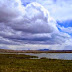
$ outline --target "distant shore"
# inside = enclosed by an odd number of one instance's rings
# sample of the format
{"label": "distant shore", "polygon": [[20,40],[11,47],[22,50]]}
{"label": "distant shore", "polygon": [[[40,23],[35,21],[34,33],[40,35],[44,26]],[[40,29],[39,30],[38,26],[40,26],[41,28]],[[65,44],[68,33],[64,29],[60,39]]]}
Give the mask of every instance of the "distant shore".
{"label": "distant shore", "polygon": [[0,49],[0,53],[72,53],[72,50],[50,50],[46,51],[34,50],[14,50],[4,49]]}

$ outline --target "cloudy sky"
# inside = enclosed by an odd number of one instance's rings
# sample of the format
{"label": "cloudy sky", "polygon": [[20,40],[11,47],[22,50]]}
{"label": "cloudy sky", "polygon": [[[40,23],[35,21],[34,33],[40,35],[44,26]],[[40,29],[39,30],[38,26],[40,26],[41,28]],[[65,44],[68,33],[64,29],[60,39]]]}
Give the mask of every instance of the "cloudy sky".
{"label": "cloudy sky", "polygon": [[72,50],[72,0],[0,0],[0,49],[6,49],[23,50],[33,50],[42,49],[59,50]]}

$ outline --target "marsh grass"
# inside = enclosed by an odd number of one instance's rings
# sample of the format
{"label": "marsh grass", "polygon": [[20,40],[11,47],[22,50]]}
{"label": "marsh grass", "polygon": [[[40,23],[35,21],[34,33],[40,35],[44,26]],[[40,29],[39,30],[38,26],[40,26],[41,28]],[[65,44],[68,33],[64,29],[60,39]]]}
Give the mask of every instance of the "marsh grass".
{"label": "marsh grass", "polygon": [[32,58],[38,58],[36,56],[32,56],[20,54],[21,55],[15,54],[0,54],[0,72],[72,72],[72,61],[70,60],[64,60],[50,59],[45,58],[37,59],[29,59]]}

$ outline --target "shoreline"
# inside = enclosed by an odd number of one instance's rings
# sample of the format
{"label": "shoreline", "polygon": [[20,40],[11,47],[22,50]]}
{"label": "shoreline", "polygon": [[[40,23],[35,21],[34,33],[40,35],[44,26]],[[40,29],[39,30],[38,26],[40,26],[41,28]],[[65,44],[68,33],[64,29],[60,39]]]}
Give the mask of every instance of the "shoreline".
{"label": "shoreline", "polygon": [[72,50],[50,50],[46,51],[34,50],[14,50],[4,49],[0,49],[0,53],[72,53]]}

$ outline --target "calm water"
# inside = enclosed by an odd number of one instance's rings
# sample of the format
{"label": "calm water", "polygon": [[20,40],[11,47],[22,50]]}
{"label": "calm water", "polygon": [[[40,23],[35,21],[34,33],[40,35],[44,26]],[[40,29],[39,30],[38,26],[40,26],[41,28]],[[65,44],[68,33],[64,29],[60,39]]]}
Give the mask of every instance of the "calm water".
{"label": "calm water", "polygon": [[40,53],[36,54],[32,53],[23,53],[27,55],[38,56],[40,58],[44,57],[52,59],[61,59],[68,60],[72,60],[72,53]]}

